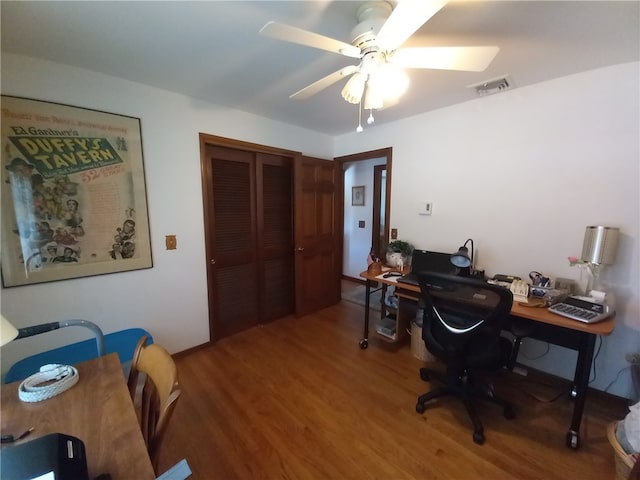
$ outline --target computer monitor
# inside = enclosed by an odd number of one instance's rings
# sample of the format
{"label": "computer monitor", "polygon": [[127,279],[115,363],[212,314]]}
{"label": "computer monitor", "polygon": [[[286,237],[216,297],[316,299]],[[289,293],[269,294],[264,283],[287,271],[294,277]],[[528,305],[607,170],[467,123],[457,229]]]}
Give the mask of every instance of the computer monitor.
{"label": "computer monitor", "polygon": [[448,253],[414,249],[412,257],[410,273],[404,275],[398,278],[396,282],[418,285],[418,273],[425,271],[433,272],[452,275],[463,275],[468,274],[468,268],[459,268],[452,264],[450,260],[452,254]]}
{"label": "computer monitor", "polygon": [[415,249],[412,256],[411,271],[413,273],[417,273],[423,271],[428,271],[446,274],[456,275],[460,273],[461,269],[453,265],[450,260],[452,254],[446,253]]}

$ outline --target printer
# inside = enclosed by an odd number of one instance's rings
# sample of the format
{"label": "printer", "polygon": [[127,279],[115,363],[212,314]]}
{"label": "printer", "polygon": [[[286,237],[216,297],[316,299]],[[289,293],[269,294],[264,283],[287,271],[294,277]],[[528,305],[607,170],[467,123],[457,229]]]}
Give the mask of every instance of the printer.
{"label": "printer", "polygon": [[0,477],[4,480],[89,480],[84,442],[75,437],[59,433],[52,433],[18,445],[3,447],[0,451]]}

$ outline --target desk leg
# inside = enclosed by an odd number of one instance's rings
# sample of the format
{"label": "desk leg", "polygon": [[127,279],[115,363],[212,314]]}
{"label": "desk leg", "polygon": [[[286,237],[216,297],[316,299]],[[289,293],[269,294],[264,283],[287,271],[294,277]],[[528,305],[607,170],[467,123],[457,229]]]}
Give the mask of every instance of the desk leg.
{"label": "desk leg", "polygon": [[359,345],[361,349],[366,349],[368,346],[369,319],[370,307],[370,296],[371,282],[367,278],[366,282],[365,301],[364,328],[363,337],[360,341]]}
{"label": "desk leg", "polygon": [[570,429],[567,434],[566,441],[567,446],[577,450],[580,446],[580,434],[579,432],[585,404],[592,361],[595,347],[596,335],[584,333],[580,341],[580,345],[574,379],[575,397],[574,410]]}

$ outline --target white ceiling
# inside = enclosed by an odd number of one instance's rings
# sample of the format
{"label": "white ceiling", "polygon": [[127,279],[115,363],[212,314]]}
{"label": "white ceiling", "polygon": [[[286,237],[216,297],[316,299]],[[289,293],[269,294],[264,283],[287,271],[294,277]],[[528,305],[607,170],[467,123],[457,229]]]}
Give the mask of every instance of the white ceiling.
{"label": "white ceiling", "polygon": [[[328,134],[337,135],[354,131],[357,124],[357,106],[348,104],[339,96],[344,80],[306,100],[290,100],[289,95],[332,72],[356,62],[352,59],[328,52],[262,37],[258,32],[267,21],[274,20],[348,42],[351,29],[357,24],[356,11],[362,1],[217,1],[197,2],[175,1],[104,1],[43,2],[2,0],[1,5],[1,51],[54,61],[154,86]],[[376,114],[376,125],[477,98],[468,85],[509,74],[516,88],[600,67],[639,60],[640,1],[460,1],[452,0],[417,32],[405,45],[433,46],[446,45],[497,45],[501,50],[488,69],[481,73],[410,70],[411,86],[399,104]],[[604,90],[616,85],[602,85]]]}

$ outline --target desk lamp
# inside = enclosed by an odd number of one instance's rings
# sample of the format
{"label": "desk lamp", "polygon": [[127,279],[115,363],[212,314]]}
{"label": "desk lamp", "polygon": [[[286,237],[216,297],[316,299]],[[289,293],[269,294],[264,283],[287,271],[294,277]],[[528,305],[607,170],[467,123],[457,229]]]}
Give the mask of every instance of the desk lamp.
{"label": "desk lamp", "polygon": [[[465,241],[465,243],[458,250],[457,252],[451,255],[450,260],[453,265],[460,268],[468,268],[472,269],[474,260],[474,247],[473,240],[470,238]],[[471,254],[469,257],[469,251],[467,247],[467,243],[471,243]]]}
{"label": "desk lamp", "polygon": [[61,328],[73,326],[82,326],[91,329],[95,334],[98,353],[98,356],[103,356],[105,351],[105,344],[103,332],[96,324],[85,320],[67,320],[59,322],[54,322],[16,329],[3,315],[0,315],[0,346],[4,345],[15,339],[25,338]]}
{"label": "desk lamp", "polygon": [[602,226],[587,226],[584,238],[581,260],[588,265],[593,276],[593,282],[589,290],[600,287],[599,278],[601,265],[613,264],[615,259],[619,232],[619,228]]}

